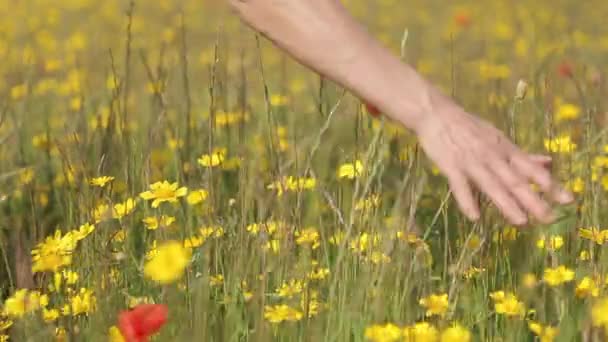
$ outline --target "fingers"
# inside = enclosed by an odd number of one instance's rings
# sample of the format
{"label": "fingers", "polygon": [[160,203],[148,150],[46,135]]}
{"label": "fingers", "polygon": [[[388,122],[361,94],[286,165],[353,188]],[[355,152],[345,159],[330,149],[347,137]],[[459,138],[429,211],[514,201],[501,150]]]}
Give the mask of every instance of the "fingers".
{"label": "fingers", "polygon": [[542,191],[550,196],[555,201],[561,204],[565,204],[570,203],[573,199],[573,195],[555,183],[548,169],[536,161],[538,157],[529,156],[524,153],[520,152],[518,153],[514,153],[510,158],[510,162],[517,171],[523,176],[527,178],[539,186]]}
{"label": "fingers", "polygon": [[522,208],[532,215],[542,223],[549,223],[554,220],[554,216],[550,207],[537,193],[533,191],[529,182],[528,178],[522,175],[510,166],[506,161],[498,158],[492,162],[492,170],[499,178],[519,203]]}
{"label": "fingers", "polygon": [[550,166],[552,162],[552,158],[550,156],[535,154],[529,154],[530,159],[536,163],[537,163],[543,166],[544,167],[548,167]]}
{"label": "fingers", "polygon": [[474,221],[478,220],[481,215],[470,185],[465,175],[459,171],[451,171],[447,176],[450,188],[461,210],[469,219]]}
{"label": "fingers", "polygon": [[527,223],[527,216],[511,193],[496,176],[485,167],[482,165],[475,165],[470,168],[469,174],[470,178],[474,180],[481,191],[487,195],[510,223],[516,225],[523,225]]}

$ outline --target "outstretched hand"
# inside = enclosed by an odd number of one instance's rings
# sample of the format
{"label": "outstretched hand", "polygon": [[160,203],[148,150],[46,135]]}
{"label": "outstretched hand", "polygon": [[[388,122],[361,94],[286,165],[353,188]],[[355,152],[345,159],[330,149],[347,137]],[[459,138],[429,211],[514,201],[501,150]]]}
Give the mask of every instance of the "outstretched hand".
{"label": "outstretched hand", "polygon": [[[487,196],[513,225],[525,225],[528,221],[528,217],[532,216],[542,223],[551,223],[555,218],[552,210],[545,198],[564,205],[573,200],[573,196],[554,181],[548,167],[552,161],[550,157],[526,153],[514,144],[500,131],[487,122],[468,113],[455,104],[448,100],[418,126],[417,132],[421,145],[425,152],[447,178],[452,192],[463,213],[472,220],[478,219],[480,215],[479,207],[473,195],[472,186],[474,186]],[[533,183],[545,194],[544,198],[532,188]]]}

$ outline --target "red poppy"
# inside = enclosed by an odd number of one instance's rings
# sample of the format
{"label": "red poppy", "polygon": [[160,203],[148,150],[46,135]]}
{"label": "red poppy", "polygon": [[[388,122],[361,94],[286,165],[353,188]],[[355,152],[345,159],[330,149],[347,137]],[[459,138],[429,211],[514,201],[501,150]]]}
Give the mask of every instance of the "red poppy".
{"label": "red poppy", "polygon": [[463,11],[456,13],[454,16],[454,20],[457,25],[462,28],[467,28],[471,25],[472,21],[472,19],[469,13]]}
{"label": "red poppy", "polygon": [[166,305],[160,304],[141,304],[128,311],[122,311],[119,315],[119,328],[123,336],[127,342],[148,342],[148,337],[156,333],[165,323],[167,319],[168,309]]}
{"label": "red poppy", "polygon": [[572,63],[568,61],[563,61],[558,65],[557,70],[558,74],[563,77],[566,78],[572,78],[573,76],[574,71],[573,70],[574,68]]}
{"label": "red poppy", "polygon": [[381,115],[381,111],[375,106],[371,104],[366,102],[365,104],[367,112],[374,117],[378,117]]}

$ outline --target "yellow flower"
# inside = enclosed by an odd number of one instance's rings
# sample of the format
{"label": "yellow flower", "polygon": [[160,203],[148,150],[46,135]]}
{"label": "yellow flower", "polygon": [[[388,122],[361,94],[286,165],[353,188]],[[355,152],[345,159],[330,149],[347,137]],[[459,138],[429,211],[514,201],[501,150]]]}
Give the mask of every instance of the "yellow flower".
{"label": "yellow flower", "polygon": [[41,135],[37,135],[32,138],[32,145],[37,148],[43,149],[47,149],[52,146],[49,142],[49,138],[47,134],[39,134]]}
{"label": "yellow flower", "polygon": [[[607,176],[606,174],[601,177],[601,182],[600,180],[603,189],[606,191],[608,191],[608,174]],[[592,180],[596,180],[596,176],[597,177],[595,170],[593,173],[593,176],[595,179]]]}
{"label": "yellow flower", "polygon": [[204,239],[206,239],[210,237],[218,238],[223,236],[224,234],[224,230],[222,227],[218,226],[211,226],[209,227],[203,227],[199,228],[200,236]]}
{"label": "yellow flower", "polygon": [[45,307],[48,303],[48,296],[42,295],[37,291],[29,291],[26,289],[18,289],[12,296],[8,297],[4,303],[2,314],[12,318],[20,318],[27,314],[35,311],[42,307]]}
{"label": "yellow flower", "polygon": [[301,309],[305,312],[308,311],[308,317],[312,317],[316,316],[319,312],[323,305],[318,299],[318,292],[314,290],[310,290],[301,296],[300,305]]}
{"label": "yellow flower", "polygon": [[608,329],[608,297],[601,299],[593,304],[592,309],[592,320],[593,326],[600,327],[604,327],[604,329]]}
{"label": "yellow flower", "polygon": [[207,199],[208,195],[207,191],[203,189],[198,189],[200,190],[194,190],[189,193],[186,199],[188,204],[192,205],[196,205],[202,202]]}
{"label": "yellow flower", "polygon": [[590,255],[589,251],[585,250],[582,250],[579,255],[578,259],[581,261],[586,261],[590,260]]}
{"label": "yellow flower", "polygon": [[96,299],[91,290],[85,288],[81,288],[79,294],[75,295],[70,298],[70,304],[69,311],[71,315],[75,316],[81,314],[88,314],[94,311],[96,307]]}
{"label": "yellow flower", "polygon": [[444,316],[449,306],[448,298],[448,294],[441,294],[437,295],[433,294],[425,298],[420,299],[419,302],[420,305],[427,309],[426,316],[434,316],[432,315]]}
{"label": "yellow flower", "polygon": [[109,219],[113,217],[113,212],[107,204],[103,203],[101,203],[94,209],[92,215],[96,224]]}
{"label": "yellow flower", "polygon": [[564,283],[572,281],[574,278],[574,271],[571,270],[562,265],[555,268],[549,268],[545,269],[544,274],[544,280],[548,285],[553,287],[558,286]]}
{"label": "yellow flower", "polygon": [[34,273],[39,272],[51,271],[55,272],[60,268],[71,264],[72,260],[72,252],[76,247],[77,241],[72,233],[68,233],[62,236],[61,231],[56,231],[54,235],[46,238],[43,242],[38,244],[35,249],[32,250],[32,270]]}
{"label": "yellow flower", "polygon": [[559,136],[553,139],[544,139],[544,145],[546,150],[553,153],[561,153],[565,154],[573,152],[577,148],[577,144],[572,141],[570,136],[566,135],[562,136]]}
{"label": "yellow flower", "polygon": [[262,245],[262,250],[266,251],[270,251],[275,254],[278,254],[281,248],[281,245],[280,240],[276,239],[273,239],[269,241],[263,246]]}
{"label": "yellow flower", "polygon": [[121,219],[125,216],[131,213],[135,208],[137,204],[135,200],[131,198],[129,198],[124,202],[115,204],[114,207],[113,213],[113,217],[116,219]]}
{"label": "yellow flower", "polygon": [[573,193],[577,193],[579,194],[584,192],[585,186],[585,181],[580,177],[576,177],[575,179],[566,183],[566,188],[573,192]]}
{"label": "yellow flower", "polygon": [[166,228],[170,227],[175,221],[175,217],[162,215],[159,220],[157,217],[153,216],[144,218],[142,221],[145,225],[147,229],[151,230],[155,230],[159,228],[159,227]]}
{"label": "yellow flower", "polygon": [[391,323],[388,323],[384,325],[373,325],[365,329],[365,338],[373,342],[390,342],[401,341],[403,336],[403,329]]}
{"label": "yellow flower", "polygon": [[289,99],[287,96],[278,94],[272,94],[270,97],[270,104],[273,106],[284,106],[288,104],[289,103]]}
{"label": "yellow flower", "polygon": [[365,232],[360,234],[357,238],[350,242],[350,248],[357,252],[363,252],[373,247],[378,246],[380,239],[379,234],[375,233],[371,235]]}
{"label": "yellow flower", "polygon": [[148,278],[162,284],[169,284],[181,278],[186,268],[190,262],[192,250],[184,247],[182,243],[175,241],[169,241],[155,248],[155,252],[144,266],[144,275]]}
{"label": "yellow flower", "polygon": [[391,259],[389,256],[381,252],[377,251],[373,251],[373,252],[363,259],[366,261],[370,261],[374,264],[378,265],[379,264],[383,264],[390,263]]}
{"label": "yellow flower", "polygon": [[497,291],[490,294],[490,296],[493,300],[495,305],[494,307],[497,314],[502,314],[509,317],[519,316],[522,317],[525,315],[525,307],[523,302],[519,301],[517,297],[512,293],[506,293],[503,291]]}
{"label": "yellow flower", "polygon": [[209,154],[203,154],[198,160],[199,165],[203,166],[204,167],[215,167],[220,165],[224,162],[226,154],[226,149],[216,149],[213,153]]}
{"label": "yellow flower", "polygon": [[501,242],[514,241],[516,240],[518,236],[518,232],[517,228],[509,226],[508,226],[499,231],[494,231],[492,241],[495,242]]}
{"label": "yellow flower", "polygon": [[558,106],[554,114],[555,121],[558,123],[569,120],[572,120],[577,118],[580,116],[581,108],[573,104],[565,103]]}
{"label": "yellow flower", "polygon": [[292,191],[300,191],[310,189],[314,189],[316,186],[316,179],[314,178],[304,177],[298,178],[288,177],[287,180],[287,188]]}
{"label": "yellow flower", "polygon": [[316,178],[296,178],[292,176],[288,177],[284,177],[280,180],[274,182],[268,185],[266,189],[273,189],[277,190],[277,195],[280,196],[286,191],[290,191],[294,192],[312,189],[316,187]]}
{"label": "yellow flower", "polygon": [[466,243],[466,248],[468,248],[470,250],[476,250],[481,244],[481,239],[479,235],[477,234],[473,234],[468,240]]}
{"label": "yellow flower", "polygon": [[363,172],[364,168],[362,163],[359,159],[355,161],[350,163],[346,163],[341,165],[338,170],[338,178],[342,178],[353,179],[360,176]]}
{"label": "yellow flower", "polygon": [[549,250],[557,251],[558,250],[563,246],[564,242],[563,238],[559,235],[554,235],[550,236],[548,240],[547,239],[544,235],[540,235],[542,236],[537,240],[536,244],[539,249],[543,249],[545,248]]}
{"label": "yellow flower", "polygon": [[0,332],[4,331],[9,329],[13,324],[12,320],[9,319],[4,317],[3,315],[0,315]]}
{"label": "yellow flower", "polygon": [[537,283],[537,279],[535,275],[531,273],[525,273],[522,280],[522,285],[526,288],[530,289],[535,287]]}
{"label": "yellow flower", "polygon": [[607,239],[608,235],[606,230],[601,230],[601,231],[596,227],[590,227],[588,228],[579,228],[579,236],[582,238],[590,240],[600,245],[604,243]]}
{"label": "yellow flower", "polygon": [[505,292],[501,290],[502,291],[496,291],[489,294],[490,298],[496,302],[502,301],[506,298],[506,294]]}
{"label": "yellow flower", "polygon": [[344,239],[345,235],[344,231],[336,231],[329,239],[329,243],[335,245],[339,245]]}
{"label": "yellow flower", "polygon": [[492,64],[482,61],[479,65],[480,76],[485,79],[505,79],[509,78],[511,74],[511,70],[508,65],[504,64]]}
{"label": "yellow flower", "polygon": [[86,223],[82,225],[77,229],[73,230],[70,232],[72,237],[77,241],[78,241],[82,240],[92,233],[95,229],[95,226],[91,224],[87,223]]}
{"label": "yellow flower", "polygon": [[468,268],[469,269],[463,271],[463,277],[468,280],[471,279],[475,278],[478,275],[486,271],[486,269],[485,268],[481,268],[474,266],[472,266]]}
{"label": "yellow flower", "polygon": [[13,100],[17,100],[21,99],[27,95],[28,91],[28,87],[27,83],[22,83],[24,84],[17,85],[11,88],[10,91],[10,95]]}
{"label": "yellow flower", "polygon": [[578,298],[595,297],[599,296],[599,289],[596,281],[591,278],[586,276],[579,282],[575,290],[575,294]]}
{"label": "yellow flower", "polygon": [[133,308],[141,304],[150,304],[154,303],[153,299],[152,299],[149,297],[135,297],[129,296],[128,299],[128,307],[132,309]]}
{"label": "yellow flower", "polygon": [[300,231],[295,231],[296,243],[299,245],[303,245],[308,244],[312,246],[312,250],[318,248],[320,245],[319,239],[320,237],[319,233],[315,227],[310,227]]}
{"label": "yellow flower", "polygon": [[224,276],[221,274],[217,274],[219,275],[211,276],[210,277],[209,284],[211,287],[215,286],[219,286],[223,284],[224,282]]}
{"label": "yellow flower", "polygon": [[178,198],[186,195],[188,191],[186,187],[177,188],[179,187],[178,182],[172,183],[167,182],[169,181],[162,181],[150,185],[150,190],[140,194],[140,197],[145,200],[153,200],[152,205],[153,208],[157,208],[161,203],[166,202],[173,203],[177,202]]}
{"label": "yellow flower", "polygon": [[557,336],[559,332],[558,328],[550,326],[544,326],[531,320],[528,324],[529,329],[538,337],[540,342],[552,342]]}
{"label": "yellow flower", "polygon": [[68,270],[63,270],[61,274],[68,285],[73,285],[78,281],[79,277],[78,273],[74,271]]}
{"label": "yellow flower", "polygon": [[19,180],[20,184],[25,185],[29,184],[34,180],[35,176],[35,172],[33,168],[24,168],[19,174]]}
{"label": "yellow flower", "polygon": [[455,324],[450,327],[444,330],[441,335],[440,342],[467,342],[471,341],[471,333],[465,328],[457,324]]}
{"label": "yellow flower", "polygon": [[329,276],[330,272],[329,268],[324,268],[320,267],[318,268],[313,270],[308,273],[308,278],[312,280],[323,280]]}
{"label": "yellow flower", "polygon": [[248,303],[253,296],[253,292],[250,291],[248,285],[247,281],[243,280],[241,282],[239,287],[242,293],[244,301]]}
{"label": "yellow flower", "polygon": [[406,327],[404,328],[403,333],[404,340],[408,342],[436,342],[438,338],[438,332],[436,328],[427,322],[420,322],[422,323],[417,323],[412,326]]}
{"label": "yellow flower", "polygon": [[117,242],[124,242],[126,236],[126,232],[124,228],[115,232],[113,236],[112,237],[112,241]]}
{"label": "yellow flower", "polygon": [[42,313],[43,320],[48,323],[56,321],[60,314],[58,310],[56,309],[49,309],[43,308]]}
{"label": "yellow flower", "polygon": [[373,209],[378,207],[380,203],[380,196],[376,194],[375,194],[373,195],[372,195],[367,198],[363,198],[358,201],[355,206],[355,210],[360,211],[368,211],[373,210]]}
{"label": "yellow flower", "polygon": [[249,113],[233,112],[225,112],[219,111],[215,116],[215,124],[219,127],[223,127],[232,125],[240,122],[249,120]]}
{"label": "yellow flower", "polygon": [[120,330],[117,326],[113,326],[109,328],[108,334],[109,342],[124,342],[126,341],[123,336]]}
{"label": "yellow flower", "polygon": [[280,323],[284,321],[298,321],[302,319],[303,313],[299,311],[284,304],[279,305],[271,306],[264,306],[264,318],[270,322],[275,324]]}
{"label": "yellow flower", "polygon": [[293,279],[291,281],[283,283],[280,288],[276,289],[276,293],[279,297],[284,298],[292,298],[302,292],[304,288],[304,284],[301,280]]}
{"label": "yellow flower", "polygon": [[115,178],[111,176],[100,176],[102,177],[97,177],[90,180],[90,184],[94,186],[101,187],[101,188],[105,187],[108,183],[112,182]]}

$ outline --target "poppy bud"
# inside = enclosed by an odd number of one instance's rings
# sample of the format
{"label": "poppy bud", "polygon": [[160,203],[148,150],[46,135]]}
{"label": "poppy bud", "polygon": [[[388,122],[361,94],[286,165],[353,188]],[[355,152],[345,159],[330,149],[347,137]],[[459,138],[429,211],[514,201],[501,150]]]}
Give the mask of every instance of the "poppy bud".
{"label": "poppy bud", "polygon": [[563,61],[558,65],[557,70],[558,74],[563,77],[566,78],[572,78],[573,76],[573,66],[570,62],[566,61]]}
{"label": "poppy bud", "polygon": [[516,90],[515,99],[520,101],[525,99],[527,93],[528,87],[528,83],[525,81],[521,79],[520,79],[517,85]]}
{"label": "poppy bud", "polygon": [[454,20],[457,25],[462,28],[467,28],[471,25],[472,21],[472,19],[469,13],[465,11],[460,11],[454,15]]}
{"label": "poppy bud", "polygon": [[378,117],[381,115],[381,111],[375,106],[371,104],[366,102],[365,105],[367,112],[374,117]]}

